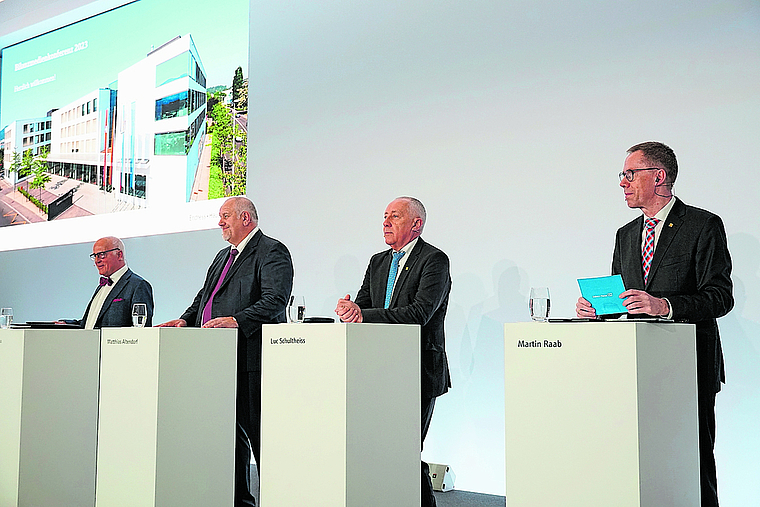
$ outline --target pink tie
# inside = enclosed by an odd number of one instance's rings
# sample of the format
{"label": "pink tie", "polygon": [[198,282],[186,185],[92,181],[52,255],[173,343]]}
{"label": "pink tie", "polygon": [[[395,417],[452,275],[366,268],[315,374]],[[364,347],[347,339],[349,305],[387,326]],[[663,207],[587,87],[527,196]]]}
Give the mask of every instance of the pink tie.
{"label": "pink tie", "polygon": [[652,218],[645,218],[646,234],[642,255],[642,260],[644,279],[645,285],[647,282],[654,251],[655,228],[659,221],[659,220]]}
{"label": "pink tie", "polygon": [[207,321],[211,320],[211,310],[214,296],[215,296],[224,280],[238,252],[239,251],[232,247],[227,261],[220,276],[216,286],[204,307],[201,325],[205,324]]}

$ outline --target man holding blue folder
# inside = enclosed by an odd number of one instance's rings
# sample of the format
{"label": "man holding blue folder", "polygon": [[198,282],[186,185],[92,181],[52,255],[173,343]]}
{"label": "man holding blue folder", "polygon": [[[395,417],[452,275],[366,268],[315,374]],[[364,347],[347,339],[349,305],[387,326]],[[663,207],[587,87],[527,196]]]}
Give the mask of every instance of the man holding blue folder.
{"label": "man holding blue folder", "polygon": [[[718,506],[717,482],[714,454],[715,424],[715,397],[725,379],[722,350],[716,319],[727,314],[733,306],[731,271],[732,266],[722,219],[713,213],[685,204],[671,193],[679,170],[673,149],[659,142],[645,142],[630,148],[619,180],[628,207],[641,209],[643,214],[617,231],[611,273],[621,275],[627,290],[620,295],[631,319],[637,316],[660,316],[695,324],[696,331],[699,437],[702,506]],[[586,299],[579,298],[576,308],[577,317],[596,318],[596,311]]]}

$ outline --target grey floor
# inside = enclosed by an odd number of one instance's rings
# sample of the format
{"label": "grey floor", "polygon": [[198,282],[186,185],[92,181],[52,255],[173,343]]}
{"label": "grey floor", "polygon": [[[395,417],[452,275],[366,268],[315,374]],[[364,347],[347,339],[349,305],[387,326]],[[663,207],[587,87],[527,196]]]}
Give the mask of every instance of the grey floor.
{"label": "grey floor", "polygon": [[[447,492],[434,492],[436,500],[437,507],[506,507],[506,497],[462,491],[452,490]],[[258,476],[255,464],[251,464],[251,486],[254,491],[258,491]],[[258,505],[258,494],[255,494],[256,499]]]}
{"label": "grey floor", "polygon": [[437,507],[506,507],[506,497],[462,491],[453,490],[446,492],[434,492],[436,499]]}

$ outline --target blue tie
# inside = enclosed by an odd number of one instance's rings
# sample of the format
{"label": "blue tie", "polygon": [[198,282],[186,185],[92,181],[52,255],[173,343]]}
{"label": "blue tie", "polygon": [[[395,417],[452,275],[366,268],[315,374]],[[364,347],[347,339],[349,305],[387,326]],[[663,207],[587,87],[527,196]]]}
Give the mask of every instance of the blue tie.
{"label": "blue tie", "polygon": [[386,309],[389,307],[392,296],[394,285],[398,270],[400,258],[406,253],[403,250],[398,252],[393,252],[393,257],[388,277],[384,307]]}

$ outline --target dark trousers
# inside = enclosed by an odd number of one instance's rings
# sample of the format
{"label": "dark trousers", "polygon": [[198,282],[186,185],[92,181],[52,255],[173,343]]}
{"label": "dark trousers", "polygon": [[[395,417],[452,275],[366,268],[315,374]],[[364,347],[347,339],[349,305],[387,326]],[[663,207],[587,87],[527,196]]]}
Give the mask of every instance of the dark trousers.
{"label": "dark trousers", "polygon": [[260,471],[261,466],[260,457],[261,392],[261,372],[242,372],[238,374],[237,389],[237,414],[235,461],[235,492],[234,507],[255,506],[255,500],[250,490],[250,458],[252,453]]}
{"label": "dark trousers", "polygon": [[[427,463],[423,461],[421,463],[421,507],[436,507],[436,501],[433,492],[432,482],[429,473],[429,467]],[[422,425],[421,444],[423,444],[429,428],[432,416],[436,398],[423,398],[421,401],[421,421]]]}
{"label": "dark trousers", "polygon": [[715,420],[715,409],[716,393],[707,393],[703,395],[700,389],[698,401],[699,444],[700,464],[701,500],[702,507],[718,507],[717,478],[714,450],[716,424]]}

